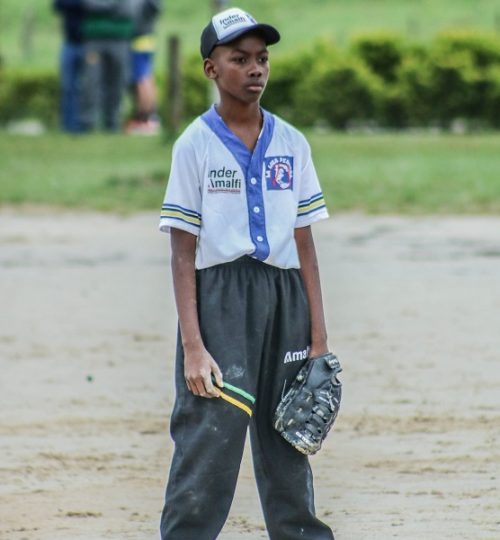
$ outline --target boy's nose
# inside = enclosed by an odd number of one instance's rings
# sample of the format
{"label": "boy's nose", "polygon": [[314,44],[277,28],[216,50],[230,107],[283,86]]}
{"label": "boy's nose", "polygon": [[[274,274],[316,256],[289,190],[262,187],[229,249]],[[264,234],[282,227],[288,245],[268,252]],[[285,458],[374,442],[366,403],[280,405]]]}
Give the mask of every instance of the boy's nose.
{"label": "boy's nose", "polygon": [[263,73],[262,67],[257,61],[253,61],[249,67],[249,72],[250,76],[255,77],[261,77]]}
{"label": "boy's nose", "polygon": [[251,70],[249,74],[251,78],[258,78],[262,77],[263,73],[261,69],[257,68],[252,70]]}

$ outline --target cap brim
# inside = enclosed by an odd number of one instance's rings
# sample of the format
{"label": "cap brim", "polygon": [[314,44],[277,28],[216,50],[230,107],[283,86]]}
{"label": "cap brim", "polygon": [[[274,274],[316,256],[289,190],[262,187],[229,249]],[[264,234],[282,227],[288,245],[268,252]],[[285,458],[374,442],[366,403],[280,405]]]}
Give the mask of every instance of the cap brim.
{"label": "cap brim", "polygon": [[254,32],[262,34],[264,38],[266,45],[271,45],[276,43],[280,41],[280,35],[278,31],[273,26],[266,24],[261,24],[259,23],[252,26],[241,29],[227,36],[223,39],[218,41],[215,46],[221,45],[225,45],[237,39],[246,34]]}

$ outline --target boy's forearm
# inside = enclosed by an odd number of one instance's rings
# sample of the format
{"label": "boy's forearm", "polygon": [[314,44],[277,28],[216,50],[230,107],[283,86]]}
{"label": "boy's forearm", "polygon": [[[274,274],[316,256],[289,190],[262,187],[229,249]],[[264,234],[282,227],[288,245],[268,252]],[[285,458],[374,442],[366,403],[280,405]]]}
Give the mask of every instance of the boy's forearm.
{"label": "boy's forearm", "polygon": [[195,350],[203,347],[198,319],[196,289],[195,262],[196,236],[181,230],[172,230],[171,237],[172,254],[171,261],[175,299],[178,315],[182,341],[184,349]]}
{"label": "boy's forearm", "polygon": [[195,260],[196,244],[197,240],[196,236],[178,229],[172,229],[171,234],[172,256],[171,262],[176,303],[178,313],[181,337],[184,353],[184,375],[187,387],[194,395],[206,398],[218,397],[219,393],[212,380],[213,375],[218,386],[223,387],[223,375],[216,362],[205,348],[201,335],[198,317]]}
{"label": "boy's forearm", "polygon": [[311,325],[311,345],[310,356],[316,356],[324,353],[328,351],[328,346],[327,342],[328,338],[324,313],[320,280],[318,262],[312,234],[310,227],[295,229],[295,236],[301,268],[301,272],[305,287],[309,305]]}

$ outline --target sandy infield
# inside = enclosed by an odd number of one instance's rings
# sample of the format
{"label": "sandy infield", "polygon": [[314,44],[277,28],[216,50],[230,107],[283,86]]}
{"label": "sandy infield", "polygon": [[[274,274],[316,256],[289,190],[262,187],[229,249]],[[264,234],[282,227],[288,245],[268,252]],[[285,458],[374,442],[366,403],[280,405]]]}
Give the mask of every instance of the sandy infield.
{"label": "sandy infield", "polygon": [[[314,457],[317,513],[332,525],[337,540],[436,539],[500,539],[500,218],[474,217],[422,218],[374,217],[341,214],[314,227],[321,266],[331,345],[343,363],[344,398],[338,422],[321,453]],[[167,431],[173,397],[172,366],[176,321],[170,281],[168,236],[156,232],[157,216],[153,213],[123,217],[87,214],[5,209],[0,212],[0,539],[5,540],[155,540],[172,445]],[[243,462],[236,498],[221,540],[266,539],[248,451]]]}

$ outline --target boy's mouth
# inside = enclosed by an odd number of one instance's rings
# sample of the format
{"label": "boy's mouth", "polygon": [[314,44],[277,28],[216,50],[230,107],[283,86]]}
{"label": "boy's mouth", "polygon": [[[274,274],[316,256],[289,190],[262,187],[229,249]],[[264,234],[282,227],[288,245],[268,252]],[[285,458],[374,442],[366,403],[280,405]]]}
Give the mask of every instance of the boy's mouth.
{"label": "boy's mouth", "polygon": [[246,89],[253,92],[260,92],[264,89],[264,85],[261,83],[253,83],[246,85]]}

